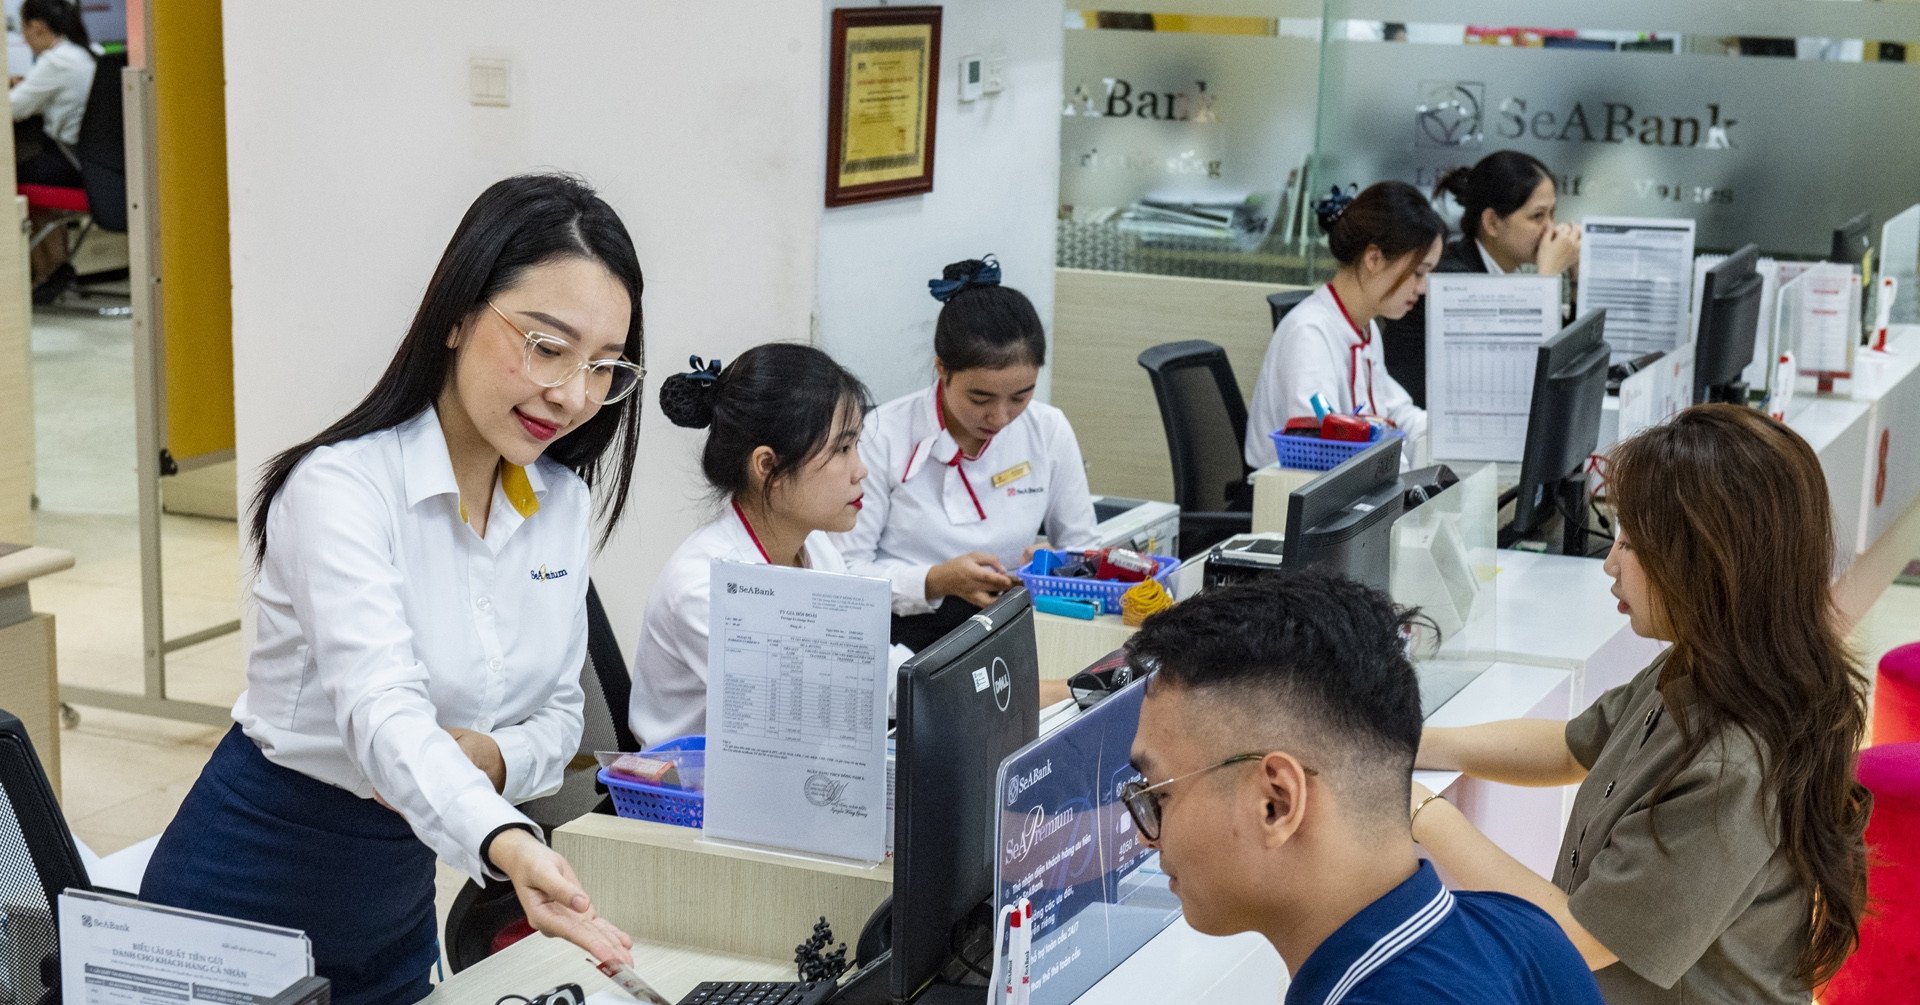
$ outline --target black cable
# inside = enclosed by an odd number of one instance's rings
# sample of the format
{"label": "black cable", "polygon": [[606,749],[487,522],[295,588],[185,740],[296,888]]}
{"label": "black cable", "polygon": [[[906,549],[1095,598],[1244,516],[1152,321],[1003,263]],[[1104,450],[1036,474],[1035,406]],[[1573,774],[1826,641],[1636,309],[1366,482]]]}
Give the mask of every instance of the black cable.
{"label": "black cable", "polygon": [[958,939],[965,926],[965,922],[950,929],[949,938],[949,950],[957,961],[968,970],[986,980],[990,981],[994,978],[990,971],[981,969],[980,963],[968,959],[958,945]]}

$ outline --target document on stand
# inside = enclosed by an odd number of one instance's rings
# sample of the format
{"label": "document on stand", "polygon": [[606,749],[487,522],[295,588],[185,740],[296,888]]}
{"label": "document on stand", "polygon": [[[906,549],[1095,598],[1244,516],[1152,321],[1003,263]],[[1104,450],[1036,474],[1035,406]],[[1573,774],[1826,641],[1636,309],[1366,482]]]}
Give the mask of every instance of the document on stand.
{"label": "document on stand", "polygon": [[59,896],[62,1001],[70,1005],[170,1005],[186,1001],[249,1005],[266,1001],[313,972],[311,946],[304,932],[138,902],[132,899],[70,889]]}
{"label": "document on stand", "polygon": [[1671,351],[1690,342],[1689,309],[1695,238],[1695,221],[1687,220],[1600,217],[1583,220],[1576,315],[1583,315],[1593,310],[1606,309],[1605,337],[1612,348],[1612,362],[1621,362],[1659,351]]}
{"label": "document on stand", "polygon": [[884,859],[887,795],[885,734],[891,587],[885,580],[768,565],[715,561],[712,566],[704,829],[708,836],[868,862]]}
{"label": "document on stand", "polygon": [[1429,378],[1427,402],[1433,459],[1520,462],[1530,413],[1533,378],[1540,343],[1560,329],[1560,277],[1435,274],[1429,277],[1426,346]]}
{"label": "document on stand", "polygon": [[1799,375],[1827,379],[1851,379],[1860,323],[1856,279],[1851,266],[1820,262],[1783,287],[1780,296],[1779,324],[1784,347],[1795,353]]}

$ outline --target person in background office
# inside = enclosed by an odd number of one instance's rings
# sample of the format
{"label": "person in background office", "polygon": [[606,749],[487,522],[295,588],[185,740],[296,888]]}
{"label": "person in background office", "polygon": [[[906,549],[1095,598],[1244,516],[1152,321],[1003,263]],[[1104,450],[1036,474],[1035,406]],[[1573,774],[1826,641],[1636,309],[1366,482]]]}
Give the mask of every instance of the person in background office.
{"label": "person in background office", "polygon": [[660,390],[661,411],[677,426],[709,430],[701,456],[701,470],[724,505],[716,518],[690,535],[674,552],[654,582],[635,659],[628,723],[645,746],[704,732],[707,706],[710,569],[716,559],[845,572],[847,566],[824,532],[850,530],[863,503],[864,467],[857,447],[871,399],[865,386],[824,352],[803,344],[771,343],[751,348],[722,369],[718,360],[704,365],[695,357],[693,372],[669,377]]}
{"label": "person in background office", "polygon": [[[1535,157],[1511,149],[1491,153],[1470,167],[1458,166],[1441,175],[1433,197],[1450,194],[1461,208],[1461,237],[1447,244],[1434,271],[1444,273],[1481,273],[1499,275],[1525,271],[1543,276],[1570,275],[1578,267],[1581,234],[1574,224],[1555,224],[1556,182],[1546,165]],[[1406,388],[1416,404],[1424,406],[1426,385],[1426,305],[1424,299],[1402,318],[1381,323],[1386,366]]]}
{"label": "person in background office", "polygon": [[1616,448],[1608,477],[1618,531],[1605,567],[1635,633],[1673,643],[1652,665],[1566,724],[1528,719],[1424,732],[1418,764],[1515,784],[1580,785],[1550,884],[1492,844],[1450,805],[1415,786],[1414,834],[1453,887],[1507,891],[1554,914],[1594,970],[1609,1003],[1708,1001],[1804,1003],[1855,947],[1866,902],[1864,833],[1871,797],[1854,779],[1854,758],[1865,728],[1864,680],[1836,625],[1830,582],[1833,552],[1828,491],[1814,450],[1789,428],[1747,408],[1717,404],[1694,407]]}
{"label": "person in background office", "polygon": [[[64,0],[22,0],[18,15],[20,32],[35,58],[26,74],[13,76],[9,81],[18,183],[70,187],[82,186],[81,173],[60,147],[76,144],[92,85],[97,61],[77,5]],[[36,291],[36,303],[50,302],[72,279],[72,267],[66,263],[66,244],[56,238],[43,241],[32,249],[31,279]],[[36,230],[49,218],[36,213],[33,223]]]}
{"label": "person in background office", "polygon": [[1188,924],[1209,936],[1254,931],[1269,939],[1291,974],[1286,1003],[1431,1003],[1599,1005],[1595,980],[1552,917],[1529,902],[1499,893],[1450,893],[1415,852],[1404,802],[1421,727],[1419,690],[1404,638],[1415,620],[1379,592],[1325,573],[1310,571],[1203,593],[1149,619],[1126,645],[1129,662],[1148,678],[1131,761],[1145,778],[1122,787],[1122,797],[1144,842],[1155,848]]}
{"label": "person in background office", "polygon": [[1094,548],[1094,515],[1084,462],[1072,427],[1059,409],[1032,398],[1045,359],[1046,339],[1039,316],[1025,294],[1001,284],[1001,267],[992,255],[948,265],[929,290],[943,304],[934,328],[935,383],[879,407],[868,423],[859,447],[867,470],[865,504],[853,529],[833,537],[853,573],[887,578],[893,583],[893,642],[917,651],[932,643],[1020,581],[1012,572],[1025,562],[1042,530],[1054,548]]}
{"label": "person in background office", "polygon": [[588,564],[595,542],[593,489],[602,491],[600,543],[620,520],[634,465],[640,410],[626,399],[642,379],[642,275],[629,234],[613,210],[579,180],[557,174],[504,179],[481,193],[455,231],[396,355],[365,400],[323,432],[269,461],[252,504],[258,636],[231,728],[155,848],[140,894],[147,901],[301,929],[312,939],[316,972],[332,980],[335,1003],[413,1002],[425,996],[436,955],[435,857],[481,881],[511,880],[530,923],[606,961],[631,962],[629,937],[597,915],[568,864],[513,805],[556,790],[582,736]]}
{"label": "person in background office", "polygon": [[1315,206],[1319,224],[1328,235],[1330,252],[1339,264],[1333,279],[1287,313],[1274,333],[1257,378],[1244,441],[1244,459],[1255,469],[1276,462],[1276,450],[1269,435],[1294,417],[1314,417],[1313,395],[1323,395],[1334,412],[1379,417],[1414,439],[1425,432],[1427,418],[1384,364],[1376,318],[1402,318],[1426,292],[1426,278],[1440,256],[1446,225],[1423,196],[1409,185],[1392,181],[1376,183],[1354,197],[1338,193]]}

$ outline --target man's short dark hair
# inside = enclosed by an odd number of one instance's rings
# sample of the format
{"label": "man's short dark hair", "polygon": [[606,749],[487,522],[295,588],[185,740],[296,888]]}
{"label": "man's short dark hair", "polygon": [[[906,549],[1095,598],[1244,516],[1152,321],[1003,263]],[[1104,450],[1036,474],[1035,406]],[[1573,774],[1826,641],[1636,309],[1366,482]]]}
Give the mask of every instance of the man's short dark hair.
{"label": "man's short dark hair", "polygon": [[1299,739],[1338,759],[1372,796],[1387,797],[1397,785],[1402,814],[1406,789],[1423,724],[1417,682],[1407,651],[1407,633],[1418,614],[1397,608],[1387,596],[1350,580],[1311,570],[1204,592],[1146,620],[1125,647],[1136,672],[1157,672],[1157,683],[1220,699],[1252,716],[1284,715],[1291,727],[1306,732]]}

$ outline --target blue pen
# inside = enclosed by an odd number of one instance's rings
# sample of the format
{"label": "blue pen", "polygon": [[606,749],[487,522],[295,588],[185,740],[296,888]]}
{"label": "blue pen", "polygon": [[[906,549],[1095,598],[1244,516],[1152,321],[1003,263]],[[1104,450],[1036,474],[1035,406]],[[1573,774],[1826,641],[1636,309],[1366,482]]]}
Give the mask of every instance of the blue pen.
{"label": "blue pen", "polygon": [[1309,403],[1315,412],[1317,420],[1323,421],[1333,410],[1330,403],[1323,393],[1316,392],[1310,396]]}

